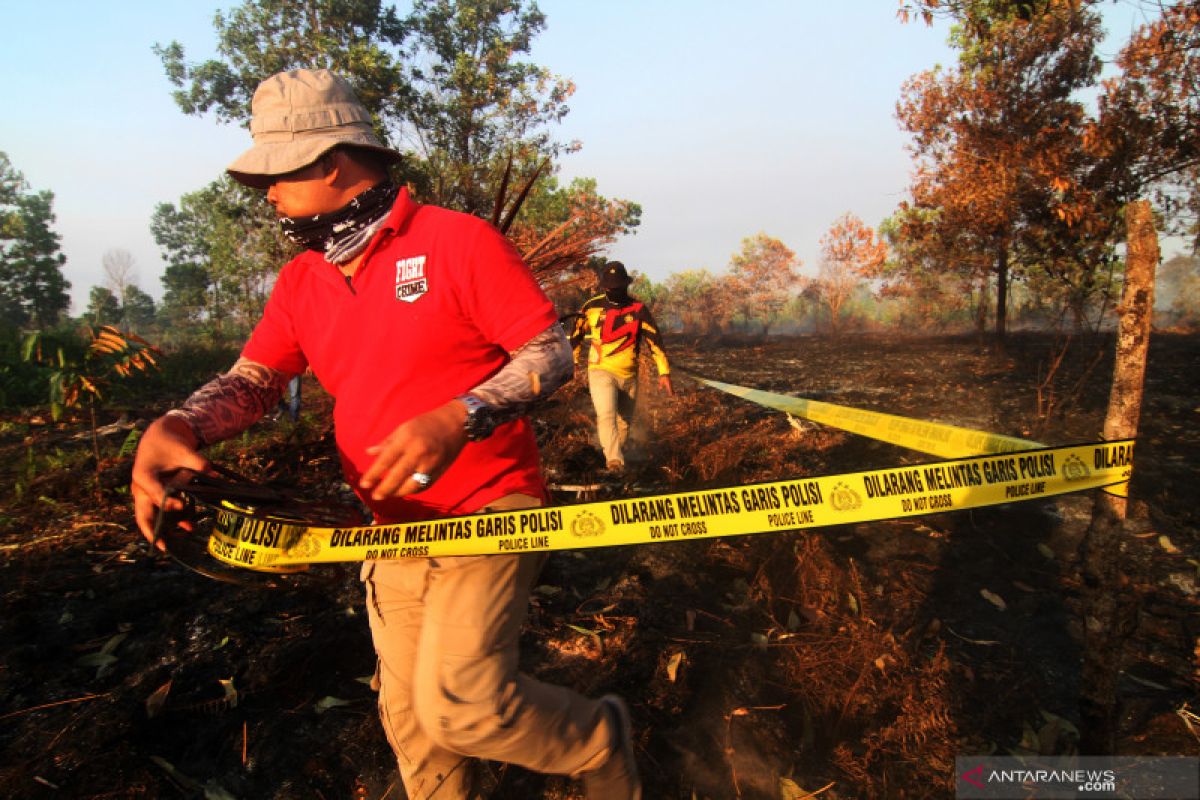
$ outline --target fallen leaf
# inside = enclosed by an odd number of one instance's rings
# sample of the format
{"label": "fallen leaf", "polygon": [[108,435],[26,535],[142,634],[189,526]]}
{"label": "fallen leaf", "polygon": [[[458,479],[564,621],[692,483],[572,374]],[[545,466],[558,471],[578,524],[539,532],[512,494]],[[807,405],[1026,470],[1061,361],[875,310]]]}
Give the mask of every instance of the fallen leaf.
{"label": "fallen leaf", "polygon": [[160,713],[165,703],[173,682],[168,680],[148,697],[145,702],[148,718],[154,718]]}
{"label": "fallen leaf", "polygon": [[1039,543],[1037,546],[1038,551],[1047,559],[1053,560],[1055,557],[1054,551],[1047,545],[1043,543]]}
{"label": "fallen leaf", "polygon": [[186,775],[178,771],[171,763],[160,757],[156,756],[150,756],[150,760],[166,772],[170,778],[177,782],[182,788],[189,792],[194,793],[199,792],[202,788],[198,782]]}
{"label": "fallen leaf", "polygon": [[768,643],[768,637],[764,634],[756,632],[751,632],[750,637],[753,644],[758,647],[765,648]]}
{"label": "fallen leaf", "polygon": [[1024,592],[1028,593],[1032,593],[1036,592],[1035,588],[1027,584],[1020,581],[1013,581],[1013,586],[1018,589]]}
{"label": "fallen leaf", "polygon": [[1004,612],[1007,608],[1007,605],[1001,596],[992,592],[987,589],[980,589],[980,595],[999,610]]}
{"label": "fallen leaf", "polygon": [[779,796],[780,800],[808,800],[818,797],[836,784],[831,782],[821,788],[811,792],[805,790],[790,779],[781,777],[779,780]]}
{"label": "fallen leaf", "polygon": [[229,679],[217,679],[224,691],[224,699],[228,704],[230,708],[236,707],[239,699],[238,692],[234,685],[233,678]]}
{"label": "fallen leaf", "polygon": [[984,646],[994,646],[1001,643],[997,640],[973,639],[959,634],[947,625],[946,630],[953,635],[958,638],[969,643]]}
{"label": "fallen leaf", "polygon": [[598,632],[573,624],[567,623],[566,626],[571,629],[581,634],[594,637],[598,637]]}
{"label": "fallen leaf", "polygon": [[1170,691],[1169,687],[1163,685],[1156,682],[1133,675],[1128,672],[1122,671],[1122,675],[1135,683],[1145,687],[1161,691]]}
{"label": "fallen leaf", "polygon": [[801,800],[809,794],[802,789],[793,781],[787,778],[779,778],[779,794],[780,800]]}
{"label": "fallen leaf", "polygon": [[790,609],[787,622],[787,629],[790,631],[796,631],[801,625],[801,617],[796,613],[795,609]]}
{"label": "fallen leaf", "polygon": [[1174,545],[1168,536],[1162,534],[1158,539],[1158,543],[1164,551],[1170,554],[1178,554],[1181,552],[1179,548]]}
{"label": "fallen leaf", "polygon": [[1041,713],[1044,719],[1048,722],[1053,722],[1057,724],[1060,730],[1077,738],[1081,735],[1076,726],[1068,720],[1062,717],[1042,709]]}
{"label": "fallen leaf", "polygon": [[205,800],[236,800],[235,796],[231,794],[220,785],[211,780],[205,784],[203,788]]}
{"label": "fallen leaf", "polygon": [[860,612],[860,606],[858,600],[853,593],[848,593],[848,605],[850,610],[854,615],[858,615]]}
{"label": "fallen leaf", "polygon": [[92,667],[105,668],[118,661],[118,657],[102,652],[88,653],[78,658],[75,662],[81,666]]}
{"label": "fallen leaf", "polygon": [[668,678],[670,682],[675,682],[676,680],[678,670],[683,658],[683,652],[675,652],[669,659],[666,669]]}

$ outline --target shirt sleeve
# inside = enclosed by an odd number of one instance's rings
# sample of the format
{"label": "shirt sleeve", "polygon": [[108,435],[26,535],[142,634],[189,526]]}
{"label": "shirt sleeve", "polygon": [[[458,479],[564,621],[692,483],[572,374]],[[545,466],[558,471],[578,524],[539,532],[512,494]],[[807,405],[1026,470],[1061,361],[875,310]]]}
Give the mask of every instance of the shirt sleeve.
{"label": "shirt sleeve", "polygon": [[648,345],[659,375],[668,375],[670,371],[668,359],[662,347],[661,334],[649,309],[643,304],[640,310],[640,314],[642,323],[641,330]]}
{"label": "shirt sleeve", "polygon": [[573,359],[577,361],[579,356],[580,350],[587,340],[591,331],[590,318],[588,312],[592,301],[588,301],[582,307],[578,313],[574,315],[574,323],[569,338]]}
{"label": "shirt sleeve", "polygon": [[309,365],[297,339],[290,309],[290,276],[294,275],[297,262],[293,261],[283,268],[270,295],[263,314],[242,351],[242,357],[290,376],[303,373]]}
{"label": "shirt sleeve", "polygon": [[461,270],[457,280],[463,290],[460,303],[486,339],[513,353],[557,321],[553,305],[515,249],[503,235],[482,220],[467,218],[473,227],[464,262],[456,267]]}

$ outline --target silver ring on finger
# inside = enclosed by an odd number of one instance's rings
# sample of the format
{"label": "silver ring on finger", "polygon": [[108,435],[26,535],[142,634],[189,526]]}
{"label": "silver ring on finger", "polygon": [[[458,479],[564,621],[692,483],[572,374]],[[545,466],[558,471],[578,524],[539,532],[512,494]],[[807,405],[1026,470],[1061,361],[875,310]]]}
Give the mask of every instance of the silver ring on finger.
{"label": "silver ring on finger", "polygon": [[420,486],[422,489],[427,488],[432,484],[433,478],[430,474],[423,472],[417,471],[411,474],[411,480]]}

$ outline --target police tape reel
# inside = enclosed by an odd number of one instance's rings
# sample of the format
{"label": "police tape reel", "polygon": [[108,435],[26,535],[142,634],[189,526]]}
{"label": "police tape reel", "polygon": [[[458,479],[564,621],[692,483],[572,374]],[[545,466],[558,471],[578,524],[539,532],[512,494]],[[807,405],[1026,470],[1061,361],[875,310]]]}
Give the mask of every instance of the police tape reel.
{"label": "police tape reel", "polygon": [[162,542],[167,555],[184,568],[208,578],[231,584],[261,588],[297,588],[327,583],[328,579],[310,571],[308,564],[268,565],[244,565],[227,558],[218,558],[213,549],[217,540],[214,531],[218,517],[225,511],[249,519],[289,526],[355,526],[365,524],[362,508],[348,504],[331,502],[321,503],[302,501],[281,490],[257,483],[227,468],[213,464],[216,474],[188,473],[187,481],[167,488],[166,497],[182,499],[185,509],[168,513],[160,507],[154,530],[155,543]]}

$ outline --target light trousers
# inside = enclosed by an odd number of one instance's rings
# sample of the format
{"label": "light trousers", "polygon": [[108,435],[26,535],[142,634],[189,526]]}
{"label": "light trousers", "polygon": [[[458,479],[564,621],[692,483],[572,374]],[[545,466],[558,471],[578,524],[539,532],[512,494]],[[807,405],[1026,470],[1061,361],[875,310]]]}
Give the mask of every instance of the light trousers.
{"label": "light trousers", "polygon": [[625,463],[624,447],[628,437],[635,409],[638,383],[636,374],[627,378],[621,378],[603,369],[593,368],[588,370],[589,389],[597,417],[597,432],[606,461]]}
{"label": "light trousers", "polygon": [[[544,553],[413,559],[365,562],[362,570],[371,629],[378,660],[376,680],[382,724],[397,758],[409,800],[478,798],[474,758],[509,762],[541,773],[573,775],[597,767],[608,758],[616,733],[599,703],[568,689],[537,681],[518,672],[518,638],[527,614],[529,593],[546,557]],[[510,510],[541,505],[536,498],[512,494],[492,503],[486,511]]]}

